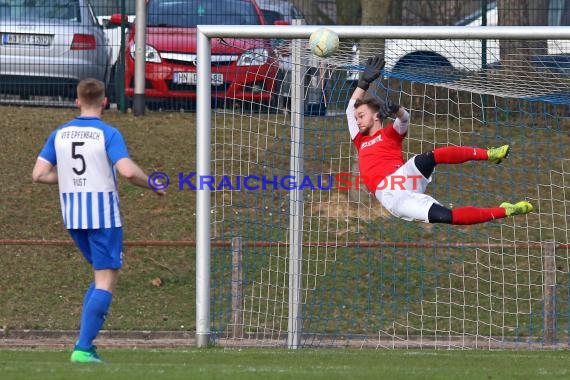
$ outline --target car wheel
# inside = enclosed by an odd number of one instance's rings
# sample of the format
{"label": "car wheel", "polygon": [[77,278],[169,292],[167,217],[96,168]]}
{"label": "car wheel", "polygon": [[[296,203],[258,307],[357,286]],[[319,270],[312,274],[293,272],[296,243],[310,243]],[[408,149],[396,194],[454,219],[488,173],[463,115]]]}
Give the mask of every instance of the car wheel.
{"label": "car wheel", "polygon": [[287,83],[285,80],[287,73],[280,69],[276,77],[274,82],[273,93],[271,101],[272,105],[276,108],[276,112],[285,112],[289,109],[290,103],[289,99],[290,93],[290,83]]}
{"label": "car wheel", "polygon": [[416,52],[405,56],[398,61],[395,66],[395,70],[399,71],[424,70],[429,67],[430,68],[438,68],[447,69],[452,67],[450,63],[447,59],[442,56],[435,53],[427,52]]}
{"label": "car wheel", "polygon": [[283,81],[284,76],[283,72],[279,71],[278,72],[273,81],[273,85],[270,91],[271,94],[270,99],[263,101],[260,103],[256,102],[242,101],[243,105],[249,103],[247,107],[254,111],[265,113],[280,113],[286,103],[284,97],[283,91],[284,79]]}
{"label": "car wheel", "polygon": [[[119,108],[121,97],[121,91],[124,87],[124,84],[119,72],[120,67],[119,66],[122,58],[120,57],[116,64],[112,67],[109,80],[107,84],[106,90],[106,94],[108,99],[109,104],[115,103]],[[127,106],[124,108],[128,109],[128,102],[124,101]]]}
{"label": "car wheel", "polygon": [[319,103],[310,103],[306,105],[305,110],[305,115],[310,116],[325,116],[327,107],[323,100]]}
{"label": "car wheel", "polygon": [[110,73],[109,80],[106,87],[106,95],[108,99],[108,104],[114,103],[118,103],[118,92],[116,80],[116,66],[113,66]]}
{"label": "car wheel", "polygon": [[305,74],[305,86],[306,90],[305,103],[305,115],[310,116],[324,116],[326,113],[326,105],[323,92],[324,90],[325,92],[328,84],[326,80],[320,77],[319,67],[310,67]]}

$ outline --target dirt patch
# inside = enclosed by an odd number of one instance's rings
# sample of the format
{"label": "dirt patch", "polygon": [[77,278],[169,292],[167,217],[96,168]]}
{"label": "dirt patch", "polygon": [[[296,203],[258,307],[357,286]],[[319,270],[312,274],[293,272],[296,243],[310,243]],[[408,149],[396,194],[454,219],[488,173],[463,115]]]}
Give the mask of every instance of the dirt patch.
{"label": "dirt patch", "polygon": [[368,221],[380,218],[387,218],[391,217],[387,210],[372,196],[362,191],[355,196],[356,200],[351,200],[349,191],[340,191],[335,194],[331,194],[327,199],[317,202],[315,200],[310,204],[313,212],[322,217],[346,219],[358,219]]}

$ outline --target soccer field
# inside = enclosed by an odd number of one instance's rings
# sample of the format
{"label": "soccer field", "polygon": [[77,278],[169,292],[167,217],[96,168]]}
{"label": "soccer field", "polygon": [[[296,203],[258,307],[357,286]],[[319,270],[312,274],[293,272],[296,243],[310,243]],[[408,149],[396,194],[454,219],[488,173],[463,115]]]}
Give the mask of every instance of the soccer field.
{"label": "soccer field", "polygon": [[2,380],[23,379],[105,379],[118,378],[122,380],[161,379],[312,379],[473,379],[566,379],[570,377],[570,351],[543,352],[497,351],[440,351],[424,350],[420,351],[339,349],[303,350],[263,349],[214,349],[163,350],[101,350],[101,354],[108,363],[100,365],[72,364],[68,362],[69,351],[27,350],[0,350],[0,372]]}

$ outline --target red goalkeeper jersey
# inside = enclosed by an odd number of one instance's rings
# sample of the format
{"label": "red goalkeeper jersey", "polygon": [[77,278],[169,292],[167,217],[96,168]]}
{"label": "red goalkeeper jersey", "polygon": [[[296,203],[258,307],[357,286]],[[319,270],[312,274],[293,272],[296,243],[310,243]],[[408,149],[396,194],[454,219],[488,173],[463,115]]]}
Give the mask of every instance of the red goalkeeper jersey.
{"label": "red goalkeeper jersey", "polygon": [[359,164],[360,174],[363,178],[368,190],[374,194],[382,179],[393,173],[404,164],[402,153],[402,143],[407,133],[401,134],[394,128],[393,122],[389,124],[373,135],[365,136],[360,133],[354,115],[354,106],[355,100],[351,99],[346,111],[349,130],[352,140],[355,145],[359,155]]}
{"label": "red goalkeeper jersey", "polygon": [[383,178],[393,173],[404,164],[402,153],[402,145],[405,135],[401,135],[393,128],[393,124],[391,123],[373,135],[365,136],[359,133],[354,137],[353,141],[359,154],[359,162],[360,174],[363,178],[367,187],[370,192],[375,193],[376,189]]}

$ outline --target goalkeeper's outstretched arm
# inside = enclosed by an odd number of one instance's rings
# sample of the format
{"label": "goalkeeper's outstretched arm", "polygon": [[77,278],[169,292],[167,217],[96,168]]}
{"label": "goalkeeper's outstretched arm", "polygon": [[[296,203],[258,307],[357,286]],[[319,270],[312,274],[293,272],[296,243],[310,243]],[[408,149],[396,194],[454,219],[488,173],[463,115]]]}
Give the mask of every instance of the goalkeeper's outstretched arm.
{"label": "goalkeeper's outstretched arm", "polygon": [[346,112],[349,129],[352,141],[357,136],[359,129],[355,119],[355,107],[354,107],[356,100],[363,98],[371,83],[379,77],[385,64],[384,59],[379,55],[374,57],[370,57],[367,61],[365,69],[361,75],[356,88],[353,93],[347,107]]}
{"label": "goalkeeper's outstretched arm", "polygon": [[363,98],[371,83],[375,80],[380,77],[381,71],[385,67],[385,62],[383,58],[379,55],[371,57],[367,60],[366,66],[358,81],[357,86],[351,98],[355,100],[358,99]]}
{"label": "goalkeeper's outstretched arm", "polygon": [[394,114],[395,118],[396,118],[394,122],[393,127],[400,135],[405,135],[407,132],[409,124],[410,118],[409,112],[403,107],[399,105],[397,105],[398,109]]}

